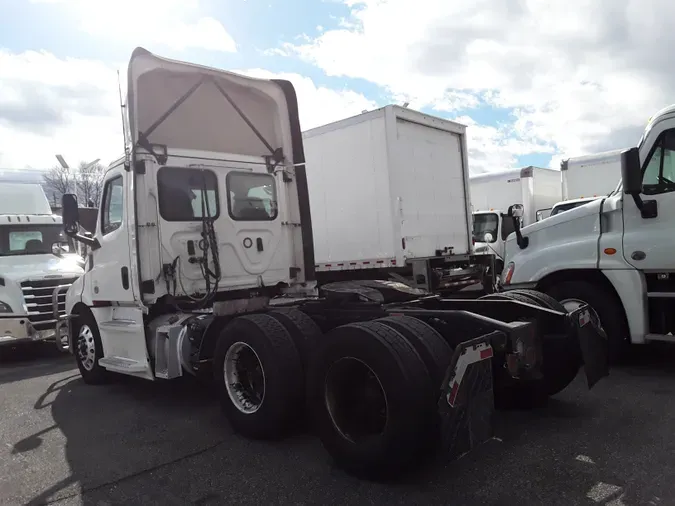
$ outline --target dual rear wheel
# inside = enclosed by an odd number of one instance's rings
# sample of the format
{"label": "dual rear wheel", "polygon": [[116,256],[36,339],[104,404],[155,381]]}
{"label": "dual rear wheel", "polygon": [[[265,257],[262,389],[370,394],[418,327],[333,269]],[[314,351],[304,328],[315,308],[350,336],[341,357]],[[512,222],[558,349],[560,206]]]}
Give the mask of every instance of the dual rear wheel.
{"label": "dual rear wheel", "polygon": [[399,316],[344,325],[322,334],[312,319],[295,308],[234,318],[224,329],[217,344],[214,359],[214,378],[223,409],[235,431],[245,436],[257,439],[279,438],[287,434],[308,415],[314,430],[338,466],[357,476],[367,478],[383,478],[404,470],[430,449],[437,436],[438,424],[436,406],[452,350],[445,340],[430,326],[414,318]]}

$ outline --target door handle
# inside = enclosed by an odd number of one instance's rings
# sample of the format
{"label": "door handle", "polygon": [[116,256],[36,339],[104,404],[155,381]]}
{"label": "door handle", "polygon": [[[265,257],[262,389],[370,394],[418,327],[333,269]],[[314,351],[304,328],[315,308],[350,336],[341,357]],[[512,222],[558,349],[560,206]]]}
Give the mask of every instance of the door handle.
{"label": "door handle", "polygon": [[128,290],[129,288],[129,278],[128,267],[125,266],[121,268],[121,277],[123,289]]}

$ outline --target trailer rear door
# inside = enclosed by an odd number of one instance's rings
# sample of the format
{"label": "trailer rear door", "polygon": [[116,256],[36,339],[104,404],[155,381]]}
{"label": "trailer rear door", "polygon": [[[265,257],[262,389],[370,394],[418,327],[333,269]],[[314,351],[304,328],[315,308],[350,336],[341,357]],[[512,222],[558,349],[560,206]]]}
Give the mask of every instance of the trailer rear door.
{"label": "trailer rear door", "polygon": [[396,200],[398,214],[401,220],[401,239],[404,255],[408,258],[435,257],[436,251],[451,247],[454,254],[465,254],[469,252],[469,228],[467,218],[468,211],[466,192],[468,174],[464,165],[462,134],[397,117],[395,121],[396,134],[393,150],[395,154],[392,165],[392,197]]}

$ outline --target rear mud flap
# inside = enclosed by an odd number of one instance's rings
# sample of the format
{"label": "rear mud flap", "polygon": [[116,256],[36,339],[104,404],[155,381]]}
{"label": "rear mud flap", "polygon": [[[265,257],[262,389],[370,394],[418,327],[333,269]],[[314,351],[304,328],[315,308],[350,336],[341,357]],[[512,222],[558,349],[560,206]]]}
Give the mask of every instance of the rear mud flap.
{"label": "rear mud flap", "polygon": [[608,350],[608,340],[606,334],[600,325],[597,315],[588,305],[585,305],[569,313],[569,317],[577,333],[580,345],[588,387],[590,389],[601,379],[609,375]]}
{"label": "rear mud flap", "polygon": [[440,417],[442,445],[442,459],[447,460],[454,460],[492,437],[493,433],[494,398],[491,360],[494,352],[490,342],[491,335],[486,335],[459,344],[455,350],[445,378],[443,391],[438,402],[438,410]]}

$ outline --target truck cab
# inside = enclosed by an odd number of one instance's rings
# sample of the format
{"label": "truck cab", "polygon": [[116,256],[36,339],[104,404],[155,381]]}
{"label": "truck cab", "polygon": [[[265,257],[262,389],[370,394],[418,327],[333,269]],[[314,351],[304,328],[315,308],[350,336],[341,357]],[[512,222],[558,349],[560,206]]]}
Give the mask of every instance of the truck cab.
{"label": "truck cab", "polygon": [[[473,228],[474,250],[474,254],[491,254],[495,255],[495,269],[498,274],[502,272],[504,264],[503,260],[505,253],[505,242],[508,236],[515,230],[513,220],[500,210],[491,209],[484,211],[477,211],[473,213]],[[522,218],[520,218],[522,225]]]}
{"label": "truck cab", "polygon": [[[313,249],[307,198],[298,198],[307,189],[305,175],[293,164],[304,162],[294,90],[287,82],[252,79],[191,64],[164,59],[138,48],[130,60],[125,125],[127,153],[106,170],[94,233],[87,237],[80,233],[81,217],[73,198],[64,198],[64,221],[66,233],[88,247],[87,271],[68,289],[66,307],[71,333],[71,347],[85,376],[102,368],[150,379],[170,357],[152,331],[146,340],[146,326],[164,315],[205,310],[226,314],[262,306],[278,294],[313,292]],[[100,342],[96,365],[86,353],[92,332]],[[188,370],[200,361],[198,352]],[[153,373],[151,362],[158,367]]]}
{"label": "truck cab", "polygon": [[518,245],[512,236],[506,243],[506,266],[502,275],[502,285],[505,289],[536,288],[553,296],[569,309],[585,302],[593,307],[609,339],[611,357],[617,360],[628,350],[628,343],[642,344],[654,341],[675,342],[675,258],[672,253],[675,242],[673,214],[675,210],[675,105],[660,111],[650,119],[637,146],[621,153],[621,182],[609,196],[600,198],[522,229],[522,235],[528,239]]}
{"label": "truck cab", "polygon": [[[61,217],[53,214],[43,190],[39,184],[3,183],[0,187],[0,346],[7,346],[36,341],[51,340],[57,337],[54,328],[56,317],[52,309],[52,293],[55,287],[69,287],[83,272],[83,260],[75,253],[74,246],[64,234]],[[64,314],[65,306],[65,295],[59,297],[57,313]]]}

